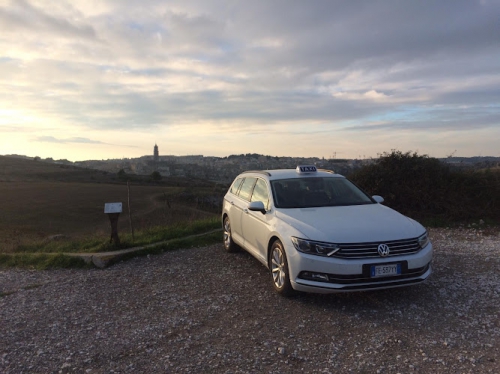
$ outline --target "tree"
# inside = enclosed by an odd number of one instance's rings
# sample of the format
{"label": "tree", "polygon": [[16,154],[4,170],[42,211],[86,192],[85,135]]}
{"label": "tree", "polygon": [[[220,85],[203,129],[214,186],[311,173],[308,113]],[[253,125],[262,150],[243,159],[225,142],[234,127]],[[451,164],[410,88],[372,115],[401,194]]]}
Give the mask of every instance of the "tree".
{"label": "tree", "polygon": [[162,178],[161,174],[157,171],[154,171],[150,176],[152,181],[155,181],[156,182],[161,180]]}

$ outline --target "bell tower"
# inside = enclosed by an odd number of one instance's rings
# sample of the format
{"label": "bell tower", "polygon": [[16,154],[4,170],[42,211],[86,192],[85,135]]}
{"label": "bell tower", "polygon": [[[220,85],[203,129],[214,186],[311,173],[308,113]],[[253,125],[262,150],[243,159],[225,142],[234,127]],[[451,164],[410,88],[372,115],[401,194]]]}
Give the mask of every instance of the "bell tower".
{"label": "bell tower", "polygon": [[155,142],[154,151],[153,161],[154,165],[154,171],[156,171],[158,170],[159,158],[159,152],[157,144]]}
{"label": "bell tower", "polygon": [[154,151],[154,161],[157,162],[159,161],[159,152],[157,144],[155,142]]}

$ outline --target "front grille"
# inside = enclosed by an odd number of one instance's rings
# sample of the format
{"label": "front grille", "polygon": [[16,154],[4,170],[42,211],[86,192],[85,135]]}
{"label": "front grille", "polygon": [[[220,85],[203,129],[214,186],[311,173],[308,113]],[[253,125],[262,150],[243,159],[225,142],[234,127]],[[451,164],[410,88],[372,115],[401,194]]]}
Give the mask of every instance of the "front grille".
{"label": "front grille", "polygon": [[[321,282],[354,286],[357,284],[364,284],[363,287],[367,287],[366,283],[370,283],[375,289],[376,284],[387,283],[388,281],[393,282],[405,282],[403,281],[417,282],[416,278],[420,277],[426,273],[429,270],[430,264],[420,268],[408,269],[408,264],[406,261],[401,262],[401,275],[386,277],[380,277],[374,278],[370,276],[370,267],[373,265],[367,264],[363,265],[363,269],[361,274],[343,275],[345,274],[324,274],[328,276],[329,279]],[[317,281],[319,279],[310,277],[310,272],[301,272],[297,278],[301,279]]]}
{"label": "front grille", "polygon": [[357,243],[343,243],[339,244],[340,250],[335,253],[331,257],[347,259],[374,258],[379,258],[378,247],[381,244],[385,244],[389,247],[390,251],[389,255],[387,257],[406,255],[416,253],[421,249],[416,238],[412,239],[381,242]]}

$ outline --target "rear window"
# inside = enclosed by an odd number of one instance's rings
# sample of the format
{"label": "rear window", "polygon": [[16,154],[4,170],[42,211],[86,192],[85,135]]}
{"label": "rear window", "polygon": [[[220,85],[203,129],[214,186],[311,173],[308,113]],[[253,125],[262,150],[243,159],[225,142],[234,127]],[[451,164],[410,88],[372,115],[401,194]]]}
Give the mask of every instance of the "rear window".
{"label": "rear window", "polygon": [[230,191],[231,193],[236,195],[243,179],[244,178],[238,178],[238,179],[234,181],[233,185],[231,187]]}
{"label": "rear window", "polygon": [[245,200],[250,201],[250,197],[252,193],[253,186],[255,185],[256,179],[255,177],[248,177],[246,178],[245,178],[239,192],[239,197],[240,197]]}

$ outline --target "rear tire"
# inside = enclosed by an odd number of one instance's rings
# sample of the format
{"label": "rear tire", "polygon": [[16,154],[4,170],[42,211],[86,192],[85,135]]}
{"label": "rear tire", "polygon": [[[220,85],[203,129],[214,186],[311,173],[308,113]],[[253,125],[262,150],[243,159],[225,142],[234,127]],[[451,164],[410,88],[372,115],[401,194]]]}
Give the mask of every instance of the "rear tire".
{"label": "rear tire", "polygon": [[292,287],[290,281],[289,271],[287,259],[285,251],[281,241],[277,240],[272,244],[270,255],[270,265],[273,284],[274,288],[280,295],[288,297],[288,296],[292,296],[295,292]]}
{"label": "rear tire", "polygon": [[223,232],[224,230],[223,237],[224,247],[226,251],[230,253],[238,251],[238,247],[234,242],[232,238],[231,227],[229,217],[225,216],[223,223]]}

